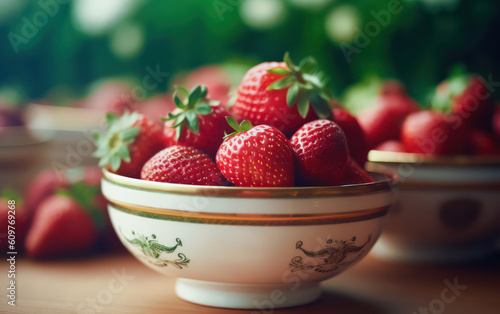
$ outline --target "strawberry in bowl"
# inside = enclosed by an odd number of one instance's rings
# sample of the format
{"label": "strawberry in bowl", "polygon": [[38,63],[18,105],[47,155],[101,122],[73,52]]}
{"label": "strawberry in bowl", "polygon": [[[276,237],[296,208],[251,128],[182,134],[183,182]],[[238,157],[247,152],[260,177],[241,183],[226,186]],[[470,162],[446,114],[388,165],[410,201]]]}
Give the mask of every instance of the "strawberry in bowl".
{"label": "strawberry in bowl", "polygon": [[331,97],[326,85],[324,74],[320,71],[316,62],[313,58],[304,59],[298,66],[294,64],[286,52],[283,62],[264,62],[250,69],[243,78],[237,89],[235,104],[231,108],[231,112],[238,121],[247,120],[254,125],[265,124],[275,127],[281,131],[287,136],[291,136],[305,123],[320,118],[332,119],[332,112],[329,102]]}
{"label": "strawberry in bowl", "polygon": [[[286,54],[284,63],[264,63],[251,69],[239,85],[235,105],[227,111],[207,96],[211,94],[204,86],[196,86],[190,92],[180,87],[174,97],[177,109],[167,115],[161,141],[164,147],[147,153],[149,158],[138,158],[132,153],[126,155],[124,145],[131,152],[144,141],[157,140],[157,131],[150,132],[154,137],[141,136],[140,126],[128,121],[129,117],[98,139],[98,152],[103,170],[102,191],[109,202],[108,211],[114,228],[123,245],[144,264],[160,273],[177,277],[176,294],[184,300],[209,306],[252,309],[268,298],[270,292],[280,288],[287,300],[278,307],[289,307],[308,303],[317,299],[321,293],[319,283],[340,273],[356,263],[366,255],[380,234],[383,220],[392,202],[392,192],[396,178],[394,172],[384,170],[368,173],[356,161],[366,158],[365,147],[351,155],[349,141],[355,142],[364,135],[353,116],[339,114],[338,123],[332,121],[334,112],[321,75],[313,59],[307,59],[296,66]],[[121,163],[133,164],[141,173],[123,173],[115,158],[123,157]],[[301,288],[294,289],[295,280],[301,280]]]}

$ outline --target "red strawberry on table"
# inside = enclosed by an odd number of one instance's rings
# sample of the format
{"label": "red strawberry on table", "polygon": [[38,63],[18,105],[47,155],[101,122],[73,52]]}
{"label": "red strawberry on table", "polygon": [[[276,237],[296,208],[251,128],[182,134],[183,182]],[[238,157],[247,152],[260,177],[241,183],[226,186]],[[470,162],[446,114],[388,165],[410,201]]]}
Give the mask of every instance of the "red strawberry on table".
{"label": "red strawberry on table", "polygon": [[448,113],[452,112],[461,118],[465,124],[471,127],[487,130],[490,130],[491,124],[491,117],[495,109],[495,104],[486,82],[480,76],[467,73],[462,66],[456,66],[452,71],[452,73],[448,79],[438,85],[432,103],[432,108],[438,110]]}
{"label": "red strawberry on table", "polygon": [[190,93],[182,87],[178,87],[178,91],[184,93],[187,97],[186,103],[182,102],[176,93],[174,98],[177,108],[174,112],[168,114],[168,118],[161,118],[165,120],[164,137],[166,147],[175,145],[192,146],[206,153],[211,157],[214,157],[222,141],[226,131],[230,131],[225,119],[228,114],[224,107],[220,106],[218,102],[207,99],[207,88],[203,86],[197,85]]}
{"label": "red strawberry on table", "polygon": [[466,140],[462,137],[463,129],[454,130],[451,123],[448,122],[449,118],[437,111],[429,110],[416,112],[409,115],[404,122],[402,127],[401,138],[406,151],[412,153],[418,153],[426,155],[443,155],[458,154],[463,152]]}
{"label": "red strawberry on table", "polygon": [[500,155],[500,148],[499,146],[491,135],[481,130],[471,130],[469,134],[468,143],[468,147],[471,153],[475,155]]}
{"label": "red strawberry on table", "polygon": [[282,132],[272,126],[264,125],[260,125],[253,127],[251,123],[245,120],[239,125],[234,119],[227,117],[227,122],[236,131],[226,136],[217,153],[216,161],[219,168],[223,174],[229,181],[237,186],[250,187],[286,187],[293,186],[294,180],[294,170],[293,151],[288,140]]}
{"label": "red strawberry on table", "polygon": [[369,150],[366,140],[365,134],[363,130],[359,124],[357,119],[346,110],[338,108],[334,108],[333,111],[334,116],[334,120],[341,128],[345,135],[349,149],[350,155],[359,165],[363,165],[366,163]]}
{"label": "red strawberry on table", "polygon": [[275,127],[289,137],[306,122],[321,118],[332,119],[332,111],[329,103],[330,97],[323,74],[319,71],[315,60],[311,58],[304,59],[298,66],[292,63],[287,52],[283,62],[268,62],[262,63],[252,68],[246,73],[237,89],[236,101],[230,110],[238,120],[247,120],[255,125],[263,124]]}
{"label": "red strawberry on table", "polygon": [[82,183],[77,183],[68,190],[62,190],[42,202],[37,210],[33,219],[33,223],[27,235],[25,243],[26,250],[31,256],[39,258],[48,257],[55,257],[64,255],[79,254],[90,251],[96,243],[99,230],[103,227],[103,219],[102,212],[92,204],[93,197],[97,191],[98,187],[89,187]]}
{"label": "red strawberry on table", "polygon": [[363,168],[358,165],[354,159],[349,158],[346,164],[342,184],[357,184],[374,182],[374,180]]}
{"label": "red strawberry on table", "polygon": [[291,139],[291,143],[296,155],[297,161],[297,168],[299,178],[309,185],[324,186],[338,185],[342,183],[346,164],[349,157],[349,152],[345,136],[341,128],[334,122],[325,119],[315,120],[304,125],[295,133]]}
{"label": "red strawberry on table", "polygon": [[152,181],[173,183],[201,185],[224,185],[226,182],[224,178],[214,162],[205,154],[199,150],[193,147],[186,147],[177,145],[166,148],[155,155],[144,165],[141,175],[141,179]]}
{"label": "red strawberry on table", "polygon": [[26,191],[25,196],[25,203],[26,209],[31,217],[35,211],[35,210],[43,200],[53,194],[57,189],[62,188],[69,186],[69,182],[64,176],[60,175],[55,171],[51,170],[44,170],[36,175],[29,185]]}
{"label": "red strawberry on table", "polygon": [[[2,191],[0,198],[0,249],[3,253],[15,251],[16,252],[21,251],[24,245],[24,239],[28,230],[29,222],[29,214],[23,204],[20,194],[16,191],[8,189]],[[13,224],[8,223],[13,221]]]}
{"label": "red strawberry on table", "polygon": [[133,113],[126,112],[120,118],[113,114],[107,113],[106,118],[109,126],[108,133],[100,135],[95,135],[97,148],[93,156],[100,158],[99,164],[100,168],[106,166],[110,169],[118,174],[135,178],[139,178],[143,166],[145,162],[160,150],[164,148],[162,132],[160,128],[148,118],[135,112]]}

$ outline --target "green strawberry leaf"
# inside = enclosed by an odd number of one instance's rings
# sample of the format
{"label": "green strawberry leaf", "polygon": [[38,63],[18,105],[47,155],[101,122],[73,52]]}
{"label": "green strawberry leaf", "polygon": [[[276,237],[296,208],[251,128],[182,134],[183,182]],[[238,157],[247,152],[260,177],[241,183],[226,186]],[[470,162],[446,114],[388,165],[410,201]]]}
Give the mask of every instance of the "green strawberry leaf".
{"label": "green strawberry leaf", "polygon": [[267,72],[276,74],[285,75],[291,74],[291,71],[287,70],[283,68],[273,68],[275,69],[271,69],[267,70]]}
{"label": "green strawberry leaf", "polygon": [[174,87],[176,91],[180,92],[181,93],[185,96],[187,96],[191,93],[184,87],[179,85],[175,85]]}
{"label": "green strawberry leaf", "polygon": [[88,185],[83,182],[77,182],[71,186],[68,190],[59,190],[58,195],[68,196],[74,199],[92,218],[98,230],[103,230],[105,225],[104,217],[102,212],[94,203],[99,193],[100,187],[99,185]]}
{"label": "green strawberry leaf", "polygon": [[307,116],[309,109],[309,97],[310,93],[309,90],[303,89],[302,88],[299,92],[297,104],[297,108],[300,115],[304,118]]}
{"label": "green strawberry leaf", "polygon": [[185,115],[189,129],[195,133],[198,133],[199,131],[199,121],[195,111],[190,111],[187,111]]}
{"label": "green strawberry leaf", "polygon": [[238,123],[232,117],[226,116],[226,120],[228,124],[236,131],[229,134],[226,134],[223,138],[225,139],[237,134],[243,133],[252,129],[254,127],[253,126],[250,122],[246,120],[242,121],[238,126]]}
{"label": "green strawberry leaf", "polygon": [[206,115],[212,113],[213,109],[209,104],[205,103],[200,103],[196,105],[195,110],[197,114]]}
{"label": "green strawberry leaf", "polygon": [[313,108],[316,114],[321,118],[327,118],[331,116],[332,116],[332,109],[328,101],[327,101],[322,97],[315,92],[311,92],[310,99]]}
{"label": "green strawberry leaf", "polygon": [[17,203],[20,203],[22,200],[22,196],[20,192],[16,190],[7,187],[5,188],[4,188],[0,196],[5,200],[13,200]]}
{"label": "green strawberry leaf", "polygon": [[315,59],[311,57],[307,57],[301,61],[299,66],[301,70],[303,73],[312,74],[317,71],[318,67],[318,65]]}
{"label": "green strawberry leaf", "polygon": [[226,116],[226,120],[231,127],[235,130],[239,130],[239,126],[236,120],[233,118],[229,116]]}
{"label": "green strawberry leaf", "polygon": [[[174,93],[173,99],[174,97],[174,102],[176,106],[177,107],[181,109],[184,109],[186,107],[182,102],[178,96]],[[169,114],[170,116],[170,113]]]}
{"label": "green strawberry leaf", "polygon": [[[207,99],[208,89],[204,86],[198,85],[189,92],[184,87],[176,86],[176,92],[174,95],[174,101],[177,107],[181,112],[177,114],[168,113],[168,118],[161,117],[162,121],[173,121],[173,125],[170,127],[176,130],[176,141],[178,141],[184,126],[187,126],[192,132],[197,134],[199,131],[199,116],[208,115],[213,112],[213,107],[219,105],[219,102],[215,101],[211,101]],[[187,96],[186,103],[181,100],[177,95],[177,93],[181,93]]]}
{"label": "green strawberry leaf", "polygon": [[299,90],[299,84],[298,82],[294,82],[290,87],[287,92],[287,104],[289,108],[293,107],[297,99],[298,94]]}
{"label": "green strawberry leaf", "polygon": [[281,74],[285,76],[278,79],[270,84],[266,90],[279,90],[288,88],[287,93],[286,100],[289,107],[297,106],[298,111],[302,117],[306,117],[309,111],[310,105],[319,116],[326,118],[332,117],[332,113],[330,103],[332,97],[326,85],[328,81],[323,72],[319,71],[318,65],[315,59],[311,57],[307,57],[300,62],[298,66],[293,63],[288,52],[285,52],[284,61],[289,70],[278,68],[269,69],[268,72]]}
{"label": "green strawberry leaf", "polygon": [[279,90],[287,87],[294,83],[296,79],[292,76],[287,76],[285,77],[280,79],[274,82],[267,87],[267,90]]}
{"label": "green strawberry leaf", "polygon": [[431,98],[431,108],[437,110],[444,112],[450,112],[452,109],[453,99],[458,96],[462,94],[467,88],[470,80],[470,75],[463,64],[456,64],[452,69],[449,76],[446,80],[445,90],[442,89],[438,91],[438,89],[435,90]]}
{"label": "green strawberry leaf", "polygon": [[242,132],[245,132],[251,130],[253,127],[251,123],[247,120],[243,120],[240,125],[240,128]]}
{"label": "green strawberry leaf", "polygon": [[115,171],[119,169],[122,159],[130,163],[130,156],[129,145],[134,142],[136,137],[140,132],[140,128],[132,126],[138,121],[139,114],[136,112],[131,113],[127,111],[120,118],[111,113],[107,113],[106,117],[109,127],[107,133],[103,134],[95,133],[94,137],[97,148],[93,155],[95,157],[100,158],[99,162],[99,166],[102,167],[110,166],[113,171]]}

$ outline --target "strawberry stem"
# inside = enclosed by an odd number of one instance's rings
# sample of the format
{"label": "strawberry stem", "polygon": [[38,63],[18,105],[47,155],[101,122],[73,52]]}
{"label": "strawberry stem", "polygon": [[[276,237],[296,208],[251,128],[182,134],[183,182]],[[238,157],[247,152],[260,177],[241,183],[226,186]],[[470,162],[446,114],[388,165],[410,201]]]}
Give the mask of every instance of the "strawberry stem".
{"label": "strawberry stem", "polygon": [[[171,128],[176,129],[176,139],[179,139],[184,126],[186,126],[194,133],[199,133],[199,119],[198,115],[210,115],[213,111],[213,106],[217,106],[220,102],[216,101],[211,101],[207,99],[207,94],[208,92],[206,86],[202,85],[197,85],[190,92],[185,88],[181,86],[176,86],[176,91],[173,96],[176,107],[182,112],[175,114],[169,113],[167,118],[162,117],[162,121],[173,121]],[[185,99],[184,102],[179,98],[178,94],[183,94]]]}
{"label": "strawberry stem", "polygon": [[323,73],[319,69],[316,61],[313,57],[308,57],[302,60],[299,65],[295,65],[292,61],[287,51],[284,56],[284,61],[288,69],[278,68],[269,69],[268,72],[282,75],[283,76],[268,86],[266,90],[278,90],[288,88],[286,101],[289,108],[296,105],[301,116],[305,118],[309,111],[310,105],[312,105],[313,109],[320,118],[330,118],[333,114],[329,103],[332,97],[326,86],[328,80],[325,77]]}
{"label": "strawberry stem", "polygon": [[226,116],[226,120],[228,124],[236,131],[229,134],[226,134],[223,138],[225,139],[237,134],[243,133],[252,129],[254,127],[253,126],[248,120],[244,120],[238,125],[237,121],[232,118],[233,117]]}
{"label": "strawberry stem", "polygon": [[137,112],[130,113],[126,111],[121,118],[111,113],[106,114],[107,123],[109,127],[107,134],[94,133],[94,138],[97,146],[97,150],[93,154],[94,157],[100,158],[99,165],[100,167],[104,167],[110,165],[112,170],[115,171],[119,169],[122,159],[126,162],[130,162],[130,153],[128,145],[134,142],[136,136],[140,133],[140,128],[132,126],[137,122],[139,115]]}

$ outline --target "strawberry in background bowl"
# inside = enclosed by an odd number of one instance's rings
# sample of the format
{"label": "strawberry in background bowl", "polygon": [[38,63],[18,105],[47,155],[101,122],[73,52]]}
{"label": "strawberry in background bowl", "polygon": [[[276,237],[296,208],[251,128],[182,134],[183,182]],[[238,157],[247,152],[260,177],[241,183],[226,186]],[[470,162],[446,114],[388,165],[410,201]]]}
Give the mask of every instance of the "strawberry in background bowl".
{"label": "strawberry in background bowl", "polygon": [[430,109],[416,111],[408,115],[402,122],[400,137],[395,140],[384,142],[369,154],[369,168],[381,164],[396,170],[400,176],[397,206],[388,217],[388,223],[380,241],[375,248],[374,253],[384,258],[423,262],[459,262],[485,257],[496,250],[496,241],[500,234],[500,213],[497,205],[500,201],[500,156],[499,143],[494,132],[497,118],[492,114],[495,109],[492,95],[485,83],[479,76],[456,71],[451,77],[437,86]]}

